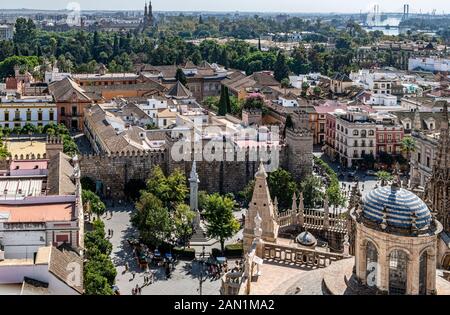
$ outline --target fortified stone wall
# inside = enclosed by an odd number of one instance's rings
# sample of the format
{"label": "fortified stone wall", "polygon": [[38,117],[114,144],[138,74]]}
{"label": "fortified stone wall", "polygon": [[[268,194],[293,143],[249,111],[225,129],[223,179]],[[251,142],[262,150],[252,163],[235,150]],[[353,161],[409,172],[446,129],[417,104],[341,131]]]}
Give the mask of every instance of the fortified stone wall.
{"label": "fortified stone wall", "polygon": [[127,152],[108,155],[84,155],[80,157],[80,166],[82,177],[89,177],[96,181],[100,181],[103,185],[103,193],[106,194],[107,187],[110,187],[112,197],[123,197],[123,193],[126,183],[133,179],[146,180],[149,176],[154,166],[159,164],[166,172],[166,154],[163,150],[156,152]]}
{"label": "fortified stone wall", "polygon": [[[104,195],[108,186],[111,190],[111,196],[116,198],[125,196],[123,194],[124,186],[131,180],[148,180],[153,168],[157,165],[161,166],[166,174],[172,172],[176,169],[181,169],[188,178],[192,165],[192,160],[182,161],[177,162],[172,160],[169,155],[168,150],[163,151],[151,152],[135,152],[117,153],[109,155],[84,155],[80,157],[80,165],[82,177],[88,177],[102,182],[103,186]],[[210,193],[216,192],[225,193],[231,192],[236,193],[242,190],[254,177],[259,165],[256,159],[248,157],[254,154],[247,151],[246,157],[244,161],[204,161],[197,161],[197,171],[200,179],[199,190],[204,190]],[[281,168],[286,166],[286,156],[285,147],[283,147],[279,154]]]}

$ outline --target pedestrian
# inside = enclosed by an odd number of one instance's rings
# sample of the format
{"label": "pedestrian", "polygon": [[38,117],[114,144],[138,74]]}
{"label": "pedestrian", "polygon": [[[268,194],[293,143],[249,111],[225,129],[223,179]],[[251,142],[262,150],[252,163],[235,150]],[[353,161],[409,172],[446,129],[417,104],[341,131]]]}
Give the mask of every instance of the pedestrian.
{"label": "pedestrian", "polygon": [[135,278],[135,271],[132,271],[132,280],[136,279]]}
{"label": "pedestrian", "polygon": [[141,289],[142,291],[141,287],[138,287],[138,295],[141,295]]}
{"label": "pedestrian", "polygon": [[132,295],[135,295],[135,290],[136,289],[132,288]]}
{"label": "pedestrian", "polygon": [[111,237],[113,237],[113,230],[111,228]]}

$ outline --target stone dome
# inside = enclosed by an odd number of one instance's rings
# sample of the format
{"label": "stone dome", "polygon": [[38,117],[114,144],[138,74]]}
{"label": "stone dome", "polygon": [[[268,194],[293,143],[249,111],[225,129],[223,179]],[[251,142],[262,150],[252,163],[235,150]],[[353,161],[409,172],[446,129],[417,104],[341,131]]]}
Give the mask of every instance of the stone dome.
{"label": "stone dome", "polygon": [[300,244],[304,246],[312,247],[317,245],[317,241],[315,237],[310,232],[306,231],[304,231],[297,236],[296,241]]}
{"label": "stone dome", "polygon": [[411,192],[402,188],[385,186],[372,191],[363,198],[363,216],[367,219],[380,223],[382,223],[385,206],[387,211],[386,215],[387,225],[399,228],[408,229],[412,227],[412,222],[415,215],[416,222],[416,228],[421,229],[428,225],[431,221],[431,214],[426,204],[417,196]]}

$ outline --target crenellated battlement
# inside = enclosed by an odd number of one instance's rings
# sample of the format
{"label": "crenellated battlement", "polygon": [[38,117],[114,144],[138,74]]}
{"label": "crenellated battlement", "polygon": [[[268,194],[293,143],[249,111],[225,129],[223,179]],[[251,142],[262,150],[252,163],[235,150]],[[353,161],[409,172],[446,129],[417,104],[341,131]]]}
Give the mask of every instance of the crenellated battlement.
{"label": "crenellated battlement", "polygon": [[166,153],[166,149],[154,149],[156,150],[152,150],[142,151],[141,150],[135,151],[124,151],[109,153],[84,154],[80,155],[80,159],[89,159],[108,158],[113,159],[125,157],[131,158],[134,157],[156,157],[161,155],[162,154]]}
{"label": "crenellated battlement", "polygon": [[44,154],[28,154],[24,155],[24,154],[17,155],[17,154],[13,156],[11,155],[7,157],[1,158],[0,161],[5,161],[9,162],[16,161],[30,161],[43,160],[47,160],[47,156],[44,152]]}

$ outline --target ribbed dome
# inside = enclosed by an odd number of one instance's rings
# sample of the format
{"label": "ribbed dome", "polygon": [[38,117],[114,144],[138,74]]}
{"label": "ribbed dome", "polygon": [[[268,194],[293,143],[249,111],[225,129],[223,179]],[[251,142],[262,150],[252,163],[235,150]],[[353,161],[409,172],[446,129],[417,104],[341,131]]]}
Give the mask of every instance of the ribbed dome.
{"label": "ribbed dome", "polygon": [[371,191],[363,200],[364,204],[363,209],[363,214],[365,218],[376,222],[381,223],[383,219],[384,208],[386,205],[387,215],[387,223],[388,225],[400,228],[411,228],[414,215],[416,216],[416,225],[419,230],[431,222],[431,214],[426,204],[417,196],[411,192],[401,188],[385,186]]}
{"label": "ribbed dome", "polygon": [[317,241],[315,237],[310,233],[306,231],[304,231],[298,235],[296,239],[298,243],[304,246],[315,246],[317,243]]}

